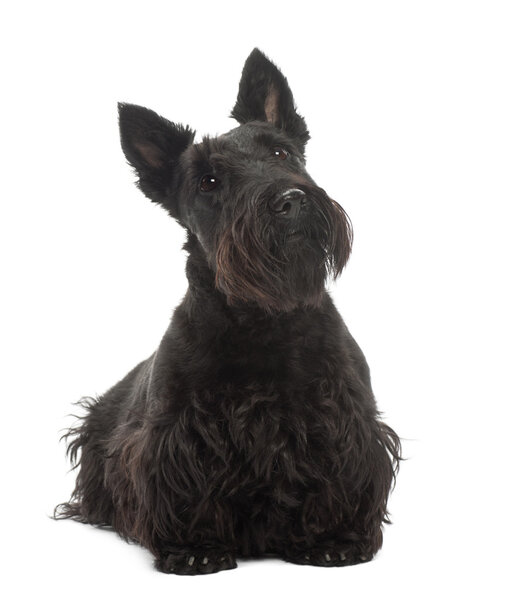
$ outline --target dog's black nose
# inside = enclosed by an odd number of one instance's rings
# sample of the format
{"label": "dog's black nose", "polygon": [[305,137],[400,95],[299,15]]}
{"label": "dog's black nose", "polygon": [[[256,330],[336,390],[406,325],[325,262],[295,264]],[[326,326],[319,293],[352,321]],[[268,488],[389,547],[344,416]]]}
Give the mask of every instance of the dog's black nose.
{"label": "dog's black nose", "polygon": [[296,188],[288,190],[279,196],[270,204],[273,211],[277,216],[289,219],[293,219],[297,217],[306,201],[306,195],[302,190]]}

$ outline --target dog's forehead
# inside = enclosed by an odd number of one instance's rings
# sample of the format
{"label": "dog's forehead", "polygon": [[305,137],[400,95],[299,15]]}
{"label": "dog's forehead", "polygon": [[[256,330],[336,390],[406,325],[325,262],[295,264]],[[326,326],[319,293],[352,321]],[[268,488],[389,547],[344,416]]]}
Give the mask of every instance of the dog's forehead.
{"label": "dog's forehead", "polygon": [[283,136],[275,127],[267,123],[255,122],[251,122],[240,126],[216,137],[206,137],[200,144],[196,145],[197,149],[207,158],[212,154],[234,154],[252,156],[259,147],[277,144],[284,141]]}
{"label": "dog's forehead", "polygon": [[262,141],[262,139],[267,137],[271,138],[279,132],[271,125],[267,123],[253,122],[242,125],[235,128],[222,135],[217,138],[220,142],[229,144],[235,146],[242,151],[251,151],[256,144]]}

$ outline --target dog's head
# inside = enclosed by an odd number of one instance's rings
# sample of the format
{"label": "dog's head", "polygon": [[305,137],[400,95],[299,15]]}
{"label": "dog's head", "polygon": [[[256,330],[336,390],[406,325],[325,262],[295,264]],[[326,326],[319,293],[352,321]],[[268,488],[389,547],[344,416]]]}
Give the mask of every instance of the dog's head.
{"label": "dog's head", "polygon": [[169,122],[148,109],[128,104],[119,104],[120,133],[124,153],[138,175],[140,189],[152,200],[159,203],[198,240],[208,264],[214,273],[216,287],[225,294],[229,303],[254,303],[267,310],[276,311],[290,310],[299,305],[318,305],[321,300],[326,277],[339,275],[350,254],[352,237],[350,223],[343,209],[315,184],[305,169],[304,149],[309,136],[305,121],[296,111],[292,94],[284,75],[257,49],[251,53],[244,66],[237,99],[231,115],[241,124],[236,128],[216,138],[204,138],[201,143],[194,144],[194,132],[189,128]]}

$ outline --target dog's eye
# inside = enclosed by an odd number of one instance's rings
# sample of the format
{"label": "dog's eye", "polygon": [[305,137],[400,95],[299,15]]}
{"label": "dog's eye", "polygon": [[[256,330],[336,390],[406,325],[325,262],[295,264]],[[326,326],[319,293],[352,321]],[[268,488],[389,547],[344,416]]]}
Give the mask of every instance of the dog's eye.
{"label": "dog's eye", "polygon": [[273,147],[273,155],[279,159],[281,160],[285,160],[289,155],[289,153],[283,148],[279,147],[275,147],[274,149]]}
{"label": "dog's eye", "polygon": [[203,192],[210,192],[214,190],[219,184],[221,181],[212,175],[204,175],[200,181],[200,190]]}

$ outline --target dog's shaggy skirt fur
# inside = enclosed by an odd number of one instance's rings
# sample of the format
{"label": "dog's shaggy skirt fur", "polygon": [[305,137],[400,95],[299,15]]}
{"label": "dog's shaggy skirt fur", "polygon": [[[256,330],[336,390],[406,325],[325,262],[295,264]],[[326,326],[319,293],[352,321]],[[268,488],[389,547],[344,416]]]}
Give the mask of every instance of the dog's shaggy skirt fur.
{"label": "dog's shaggy skirt fur", "polygon": [[325,566],[342,566],[370,560],[382,545],[382,524],[389,521],[386,505],[400,459],[400,439],[379,419],[366,361],[325,290],[326,277],[339,275],[349,256],[352,238],[350,223],[343,209],[316,185],[305,169],[304,149],[309,136],[304,120],[296,111],[291,91],[284,76],[260,51],[254,50],[245,64],[233,116],[241,125],[224,135],[195,144],[192,130],[165,120],[146,108],[120,104],[120,127],[123,151],[138,175],[139,188],[187,229],[189,288],[156,352],[98,399],[83,399],[86,416],[68,434],[68,453],[79,470],[71,501],[57,507],[55,516],[113,528],[125,538],[138,541],[154,554],[158,570],[181,574],[209,573],[236,567],[236,557],[273,554],[296,563]]}

